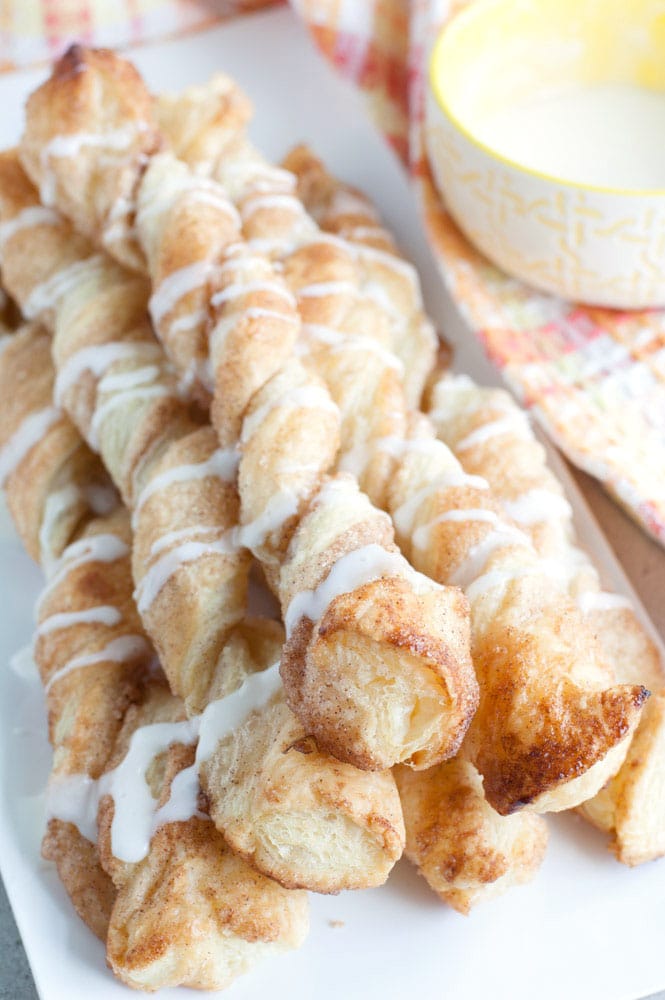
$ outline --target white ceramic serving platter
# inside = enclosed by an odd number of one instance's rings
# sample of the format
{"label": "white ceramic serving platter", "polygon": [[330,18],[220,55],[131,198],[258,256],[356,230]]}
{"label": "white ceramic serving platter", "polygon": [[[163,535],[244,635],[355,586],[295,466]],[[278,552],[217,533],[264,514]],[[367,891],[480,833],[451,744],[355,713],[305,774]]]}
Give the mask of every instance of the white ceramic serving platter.
{"label": "white ceramic serving platter", "polygon": [[[554,818],[548,856],[536,880],[464,918],[442,905],[405,861],[382,889],[333,897],[311,897],[311,934],[301,951],[269,961],[236,983],[226,994],[234,1000],[336,1000],[346,998],[485,1000],[561,1000],[633,1000],[664,987],[665,861],[628,871],[604,850],[604,838],[573,816]],[[485,382],[496,379],[447,299],[419,225],[415,201],[398,163],[367,119],[362,99],[334,75],[315,53],[301,26],[286,9],[237,21],[200,35],[137,50],[134,59],[154,89],[177,89],[223,68],[235,76],[257,102],[253,137],[275,159],[297,141],[308,140],[338,174],[369,190],[423,276],[429,312],[457,345],[457,365]],[[131,995],[105,968],[103,947],[77,919],[51,866],[40,859],[39,846],[43,825],[43,792],[49,768],[43,699],[37,678],[9,666],[11,654],[31,639],[32,605],[41,585],[41,575],[24,554],[3,507],[0,518],[0,867],[42,1000],[126,1000]],[[14,143],[20,132],[23,100],[43,72],[0,77],[1,145]],[[608,586],[630,593],[629,587],[579,494],[570,487],[582,537],[601,564]],[[202,994],[181,990],[160,994],[187,1000]]]}

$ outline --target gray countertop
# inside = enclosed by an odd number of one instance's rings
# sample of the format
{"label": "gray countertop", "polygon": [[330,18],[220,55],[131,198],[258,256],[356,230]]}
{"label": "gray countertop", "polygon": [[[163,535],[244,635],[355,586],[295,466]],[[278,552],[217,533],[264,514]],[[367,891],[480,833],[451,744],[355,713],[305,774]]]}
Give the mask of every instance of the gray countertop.
{"label": "gray countertop", "polygon": [[0,1000],[37,1000],[37,994],[22,944],[11,911],[2,881],[0,879]]}

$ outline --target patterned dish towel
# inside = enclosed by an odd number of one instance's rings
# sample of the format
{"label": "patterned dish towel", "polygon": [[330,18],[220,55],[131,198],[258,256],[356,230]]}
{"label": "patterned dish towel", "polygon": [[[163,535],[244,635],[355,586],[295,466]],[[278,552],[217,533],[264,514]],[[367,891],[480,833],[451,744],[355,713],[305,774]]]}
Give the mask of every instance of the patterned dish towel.
{"label": "patterned dish towel", "polygon": [[[500,272],[475,251],[457,229],[436,194],[424,153],[423,123],[428,54],[441,26],[472,0],[291,0],[291,5],[307,24],[317,46],[341,73],[365,91],[373,115],[410,170],[419,193],[426,228],[444,278],[456,302],[510,386],[572,462],[600,480],[626,510],[665,546],[665,311],[620,312],[582,306],[538,293]],[[197,29],[218,19],[269,5],[272,0],[4,0],[0,5],[0,66],[5,70],[54,57],[71,38],[98,45],[127,45]]]}

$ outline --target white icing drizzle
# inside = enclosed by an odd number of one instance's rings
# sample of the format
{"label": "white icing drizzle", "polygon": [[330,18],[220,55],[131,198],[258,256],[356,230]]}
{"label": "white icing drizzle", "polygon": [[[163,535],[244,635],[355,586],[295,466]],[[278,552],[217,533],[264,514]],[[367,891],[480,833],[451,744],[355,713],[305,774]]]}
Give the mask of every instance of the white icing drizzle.
{"label": "white icing drizzle", "polygon": [[171,334],[186,332],[196,328],[204,324],[207,318],[207,309],[196,309],[189,313],[179,317],[170,323],[169,328]]}
{"label": "white icing drizzle", "polygon": [[241,215],[244,222],[248,220],[252,215],[261,210],[274,208],[291,210],[300,215],[304,213],[304,208],[299,199],[290,194],[279,194],[261,193],[247,199],[241,207]]}
{"label": "white icing drizzle", "polygon": [[0,224],[0,244],[3,245],[19,231],[41,225],[59,225],[63,220],[53,209],[40,205],[26,207],[18,212],[14,217]]}
{"label": "white icing drizzle", "polygon": [[296,181],[294,175],[288,170],[267,163],[255,162],[250,165],[235,162],[225,165],[225,169],[230,173],[236,172],[247,176],[247,185],[253,187],[270,182],[273,185],[284,185],[289,189],[294,189]]}
{"label": "white icing drizzle", "polygon": [[250,248],[258,253],[265,254],[267,257],[274,253],[278,253],[282,256],[285,257],[294,252],[297,248],[297,244],[294,240],[283,237],[265,237],[263,238],[255,237],[247,241]]}
{"label": "white icing drizzle", "polygon": [[7,479],[16,469],[36,444],[41,441],[53,425],[61,419],[62,415],[61,411],[54,407],[47,407],[27,416],[0,450],[0,486],[4,485]]}
{"label": "white icing drizzle", "polygon": [[111,627],[120,623],[122,616],[118,608],[110,605],[99,605],[88,609],[71,612],[56,613],[41,621],[35,633],[40,636],[81,624],[101,624]]}
{"label": "white icing drizzle", "polygon": [[185,822],[193,818],[208,819],[207,815],[199,810],[198,805],[200,786],[198,767],[194,764],[178,772],[172,781],[169,791],[169,797],[165,803],[155,811],[151,821],[149,835],[142,834],[142,846],[136,848],[136,853],[144,847],[147,853],[152,838],[160,827],[176,822]]}
{"label": "white icing drizzle", "polygon": [[248,294],[260,291],[265,291],[282,299],[295,308],[296,302],[291,292],[283,285],[278,282],[266,280],[256,280],[258,281],[235,282],[216,292],[211,298],[211,304],[216,307],[224,303]]}
{"label": "white icing drizzle", "polygon": [[386,452],[396,459],[400,459],[410,452],[426,454],[432,454],[441,453],[445,446],[435,438],[419,438],[407,439],[396,436],[386,436],[376,439],[375,446],[378,450]]}
{"label": "white icing drizzle", "polygon": [[155,365],[148,365],[141,367],[121,372],[105,374],[100,383],[99,392],[124,392],[135,387],[153,383],[160,374],[160,368]]}
{"label": "white icing drizzle", "polygon": [[289,491],[282,491],[272,495],[261,514],[251,521],[238,528],[237,537],[239,543],[254,553],[261,547],[269,535],[279,531],[290,517],[294,517],[298,513],[299,498],[297,494]]}
{"label": "white icing drizzle", "polygon": [[77,261],[57,271],[48,279],[34,287],[30,294],[22,304],[23,312],[27,319],[34,319],[48,309],[57,307],[60,300],[74,291],[79,284],[104,272],[108,265],[108,260],[99,253],[84,260]]}
{"label": "white icing drizzle", "polygon": [[526,535],[518,529],[510,525],[498,522],[495,528],[491,531],[479,542],[470,548],[464,560],[449,577],[448,583],[465,588],[481,575],[488,560],[495,551],[508,546],[523,545],[530,547],[530,542]]}
{"label": "white icing drizzle", "polygon": [[312,283],[296,290],[298,298],[315,298],[324,297],[330,295],[350,295],[355,294],[357,290],[355,284],[351,281],[341,280],[333,281],[335,280]]}
{"label": "white icing drizzle", "polygon": [[82,132],[56,135],[42,150],[42,161],[47,162],[49,158],[60,158],[72,156],[76,156],[84,146],[100,147],[117,151],[123,151],[131,145],[138,133],[147,130],[147,125],[143,122],[138,121],[123,124],[117,128],[104,133]]}
{"label": "white icing drizzle", "polygon": [[150,557],[154,556],[185,539],[193,540],[199,536],[215,536],[219,539],[225,532],[217,525],[208,526],[204,525],[194,525],[191,526],[173,530],[162,535],[153,542],[150,548]]}
{"label": "white icing drizzle", "polygon": [[375,543],[370,543],[340,557],[334,564],[325,578],[315,589],[298,592],[291,600],[285,614],[285,624],[287,639],[292,633],[294,628],[304,616],[315,623],[321,619],[332,601],[342,594],[350,593],[359,587],[386,576],[397,576],[411,580],[420,584],[426,583],[428,588],[436,588],[436,584],[412,570],[399,552],[392,552]]}
{"label": "white icing drizzle", "polygon": [[56,178],[49,164],[50,158],[76,157],[84,146],[91,146],[119,152],[129,149],[137,134],[148,129],[147,123],[138,121],[127,123],[105,133],[80,132],[56,135],[41,151],[42,179],[40,185],[40,199],[46,205],[55,204],[56,190]]}
{"label": "white icing drizzle", "polygon": [[420,300],[420,289],[416,270],[410,263],[391,253],[365,244],[351,243],[349,245],[354,255],[362,260],[364,258],[377,263],[393,271],[406,279],[411,286],[419,304]]}
{"label": "white icing drizzle", "polygon": [[146,778],[151,762],[173,744],[191,745],[197,740],[199,722],[197,718],[174,723],[155,723],[138,728],[132,735],[127,754],[116,768],[102,776],[99,782],[98,794],[100,799],[105,795],[112,795],[114,802],[114,815],[111,830],[111,845],[114,856],[124,862],[135,863],[145,858],[149,851],[156,805]]}
{"label": "white icing drizzle", "polygon": [[454,446],[456,451],[465,450],[485,442],[494,437],[509,434],[517,434],[528,435],[528,418],[519,411],[515,410],[505,416],[484,424],[468,434]]}
{"label": "white icing drizzle", "polygon": [[157,493],[177,483],[185,483],[210,477],[231,483],[235,481],[240,458],[240,452],[234,448],[215,450],[208,459],[198,463],[184,464],[169,469],[153,477],[140,493],[134,508],[133,521],[135,526],[139,512],[148,500]]}
{"label": "white icing drizzle", "polygon": [[463,510],[453,509],[442,513],[426,524],[416,529],[413,533],[413,544],[418,548],[426,548],[430,542],[432,530],[439,524],[449,522],[485,522],[496,526],[500,521],[495,512],[479,508],[471,508]]}
{"label": "white icing drizzle", "polygon": [[465,593],[472,606],[476,600],[495,588],[502,587],[515,580],[541,572],[539,568],[533,566],[529,567],[519,567],[509,570],[492,570],[479,576],[465,587]]}
{"label": "white icing drizzle", "polygon": [[293,324],[298,323],[298,316],[294,313],[285,313],[262,307],[249,307],[225,316],[216,323],[211,333],[211,352],[216,358],[222,349],[230,333],[246,320],[257,319],[268,319]]}
{"label": "white icing drizzle", "polygon": [[276,399],[267,401],[244,419],[241,436],[241,442],[246,443],[256,432],[271,412],[277,409],[292,410],[301,408],[321,410],[339,415],[339,409],[331,399],[327,391],[322,385],[312,384],[291,389]]}
{"label": "white icing drizzle", "polygon": [[381,239],[386,240],[389,238],[383,228],[379,225],[374,226],[362,225],[345,227],[345,238],[350,242],[361,242],[366,239]]}
{"label": "white icing drizzle", "polygon": [[309,238],[307,244],[308,248],[315,247],[320,244],[326,244],[331,245],[349,255],[353,252],[347,240],[338,234],[335,234],[318,230]]}
{"label": "white icing drizzle", "polygon": [[552,519],[572,518],[572,509],[568,501],[561,495],[551,490],[535,488],[525,492],[513,500],[505,500],[503,505],[512,519],[519,523],[526,525],[532,525]]}
{"label": "white icing drizzle", "polygon": [[196,815],[202,815],[198,810],[199,778],[199,767],[211,758],[220,742],[242,725],[251,714],[264,706],[277,694],[281,687],[278,663],[265,670],[249,675],[238,689],[223,699],[218,699],[207,706],[202,715],[198,717],[199,729],[199,740],[194,764],[178,773],[171,786],[169,799],[155,814],[152,825],[152,833],[165,823],[185,821]]}
{"label": "white icing drizzle", "polygon": [[351,473],[356,479],[360,479],[370,461],[373,454],[377,450],[373,445],[374,443],[363,438],[355,444],[345,449],[338,457],[337,466],[338,471]]}
{"label": "white icing drizzle", "polygon": [[485,490],[490,488],[487,481],[481,477],[464,473],[461,467],[456,463],[455,467],[450,468],[447,472],[438,475],[431,483],[409,496],[402,505],[393,511],[393,520],[400,534],[407,536],[411,533],[415,519],[419,509],[425,500],[439,491],[459,487],[466,487]]}
{"label": "white icing drizzle", "polygon": [[143,402],[151,399],[163,397],[170,395],[170,388],[160,385],[148,385],[116,393],[103,401],[96,409],[91,420],[88,435],[88,441],[93,450],[98,451],[100,446],[100,432],[104,422],[108,416],[114,409],[139,401]]}
{"label": "white icing drizzle", "polygon": [[228,532],[216,541],[206,543],[192,541],[186,542],[168,551],[149,567],[136,588],[134,595],[140,613],[144,614],[148,612],[152,604],[169,579],[184,565],[210,555],[229,555],[237,551],[238,547],[234,532]]}
{"label": "white icing drizzle", "polygon": [[[132,735],[127,753],[119,765],[96,781],[85,774],[52,775],[47,791],[47,817],[74,823],[84,837],[93,843],[97,842],[97,814],[100,801],[107,794],[114,799],[114,816],[111,829],[111,848],[115,858],[128,863],[138,863],[148,854],[152,837],[158,828],[168,823],[186,821],[193,817],[208,818],[198,810],[199,767],[211,757],[220,741],[232,733],[255,711],[267,704],[280,690],[281,682],[278,663],[264,671],[250,674],[239,688],[226,697],[210,703],[201,716],[179,722],[150,724],[139,728]],[[158,808],[146,779],[152,760],[175,744],[191,745],[198,739],[195,764],[179,772],[172,783],[168,801]]]}
{"label": "white icing drizzle", "polygon": [[210,759],[220,741],[235,731],[247,718],[250,714],[269,702],[281,688],[280,663],[278,662],[265,670],[249,674],[240,687],[224,698],[215,700],[208,705],[200,718],[199,743],[195,760],[200,764]]}
{"label": "white icing drizzle", "polygon": [[55,684],[74,671],[93,665],[106,662],[123,663],[133,658],[149,653],[150,648],[146,639],[140,635],[125,635],[112,640],[104,647],[96,652],[75,657],[70,660],[61,668],[54,672],[44,687],[45,693],[49,692]]}
{"label": "white icing drizzle", "polygon": [[389,367],[394,369],[400,373],[404,373],[404,366],[398,357],[390,350],[372,338],[364,335],[349,335],[343,332],[321,324],[303,324],[302,333],[306,336],[326,344],[337,350],[349,351],[347,350],[365,351],[376,355]]}
{"label": "white icing drizzle", "polygon": [[111,365],[118,361],[140,358],[147,360],[159,358],[162,352],[157,344],[129,342],[110,342],[110,343],[88,346],[77,351],[66,360],[57,373],[54,390],[55,401],[60,405],[66,394],[86,370],[98,378],[103,377]]}
{"label": "white icing drizzle", "polygon": [[173,271],[162,280],[150,299],[149,306],[150,315],[155,326],[159,327],[165,317],[177,304],[184,296],[205,286],[213,269],[211,261],[198,261]]}
{"label": "white icing drizzle", "polygon": [[74,569],[91,562],[99,562],[110,563],[129,555],[129,546],[114,534],[98,534],[73,543],[65,549],[57,565],[56,570],[41,593],[36,609],[38,613],[46,598]]}
{"label": "white icing drizzle", "polygon": [[201,203],[217,209],[228,217],[235,224],[239,224],[239,217],[235,208],[226,196],[222,188],[215,185],[215,188],[194,188],[187,192],[187,200]]}
{"label": "white icing drizzle", "polygon": [[591,612],[598,611],[604,611],[620,609],[630,609],[632,606],[630,600],[620,595],[602,591],[598,592],[588,591],[577,596],[577,603],[579,608],[585,615]]}
{"label": "white icing drizzle", "polygon": [[99,783],[86,774],[79,773],[68,775],[52,775],[48,783],[46,795],[46,820],[56,819],[74,824],[84,838],[93,843],[97,843],[97,814],[99,802]]}
{"label": "white icing drizzle", "polygon": [[44,505],[43,513],[38,536],[39,540],[40,562],[48,577],[54,568],[57,558],[51,543],[51,536],[60,519],[75,507],[81,500],[81,491],[71,483],[58,490],[49,494]]}
{"label": "white icing drizzle", "polygon": [[[225,248],[228,259],[216,266],[216,274],[220,276],[230,273],[241,275],[251,275],[258,269],[264,270],[266,263],[262,257],[246,252],[243,244],[234,244],[230,247]],[[229,258],[229,250],[234,251]]]}

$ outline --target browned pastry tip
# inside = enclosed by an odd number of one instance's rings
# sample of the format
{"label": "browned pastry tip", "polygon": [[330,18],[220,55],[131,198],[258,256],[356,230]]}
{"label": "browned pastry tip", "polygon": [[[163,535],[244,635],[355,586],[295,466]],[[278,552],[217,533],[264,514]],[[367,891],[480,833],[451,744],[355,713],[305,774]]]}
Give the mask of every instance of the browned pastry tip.
{"label": "browned pastry tip", "polygon": [[407,834],[406,856],[415,864],[430,886],[441,898],[459,912],[468,914],[472,907],[532,878],[543,860],[547,841],[547,825],[541,817],[525,811],[506,817],[499,816],[489,805],[483,794],[481,777],[471,763],[461,755],[418,774],[404,767],[394,769],[404,811]]}
{"label": "browned pastry tip", "polygon": [[478,690],[469,651],[469,617],[467,601],[458,589],[441,586],[413,571],[394,545],[392,525],[387,515],[373,507],[349,475],[338,474],[322,485],[294,533],[282,568],[280,594],[288,635],[280,666],[288,703],[324,749],[357,767],[381,770],[399,762],[423,769],[456,753],[477,704]]}
{"label": "browned pastry tip", "polygon": [[[21,145],[22,162],[31,178],[39,187],[44,205],[57,205],[74,223],[77,230],[92,239],[111,243],[119,259],[130,268],[141,271],[145,266],[142,254],[131,234],[131,217],[118,211],[120,207],[131,201],[147,157],[159,149],[161,142],[159,131],[151,120],[153,100],[135,67],[109,50],[73,45],[55,64],[51,76],[31,94],[26,107],[26,126]],[[88,137],[92,134],[103,134],[107,141],[103,158]]]}
{"label": "browned pastry tip", "polygon": [[[420,770],[457,753],[477,706],[477,690],[468,653],[469,635],[468,610],[463,594],[449,588],[426,595],[416,595],[406,581],[396,577],[377,580],[334,599],[319,624],[303,619],[285,646],[281,665],[289,702],[306,727],[312,727],[322,748],[360,768],[379,769],[390,766],[396,757]],[[408,723],[400,736],[393,729],[397,707]],[[379,736],[371,752],[370,734]]]}
{"label": "browned pastry tip", "polygon": [[[594,795],[594,769],[596,765],[611,774],[620,767],[649,693],[644,687],[624,685],[588,692],[580,699],[580,689],[562,676],[557,690],[529,709],[530,725],[525,727],[526,719],[515,720],[512,743],[508,748],[503,734],[504,724],[494,727],[491,722],[515,714],[515,689],[509,679],[491,687],[492,711],[483,713],[478,730],[478,741],[475,745],[473,725],[469,737],[470,745],[478,747],[472,758],[483,775],[485,792],[493,807],[504,816],[528,804],[542,813],[548,810],[550,799],[556,801],[558,787],[565,788],[563,801],[556,808],[565,807],[566,796],[570,796],[572,806],[586,783]],[[492,669],[499,669],[502,656],[494,655]],[[519,668],[511,654],[511,668],[519,676]],[[520,745],[520,731],[529,739]],[[572,730],[576,735],[573,743],[567,734]],[[479,664],[481,676],[485,664]],[[582,801],[590,796],[582,794]]]}
{"label": "browned pastry tip", "polygon": [[584,803],[579,810],[585,818],[610,835],[610,848],[620,862],[632,866],[661,857],[665,850],[663,831],[665,824],[665,797],[659,792],[665,781],[665,693],[661,690],[651,696],[645,707],[640,723],[633,737],[625,760],[620,770],[594,798]]}

